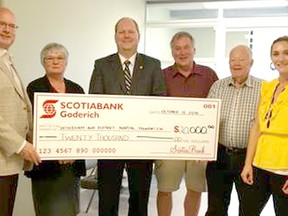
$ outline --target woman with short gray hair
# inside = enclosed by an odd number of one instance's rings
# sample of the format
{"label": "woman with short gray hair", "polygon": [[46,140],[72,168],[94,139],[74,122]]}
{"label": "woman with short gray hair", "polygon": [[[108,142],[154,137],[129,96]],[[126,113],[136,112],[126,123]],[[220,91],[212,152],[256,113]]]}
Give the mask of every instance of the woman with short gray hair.
{"label": "woman with short gray hair", "polygon": [[[36,216],[76,216],[79,212],[79,188],[80,176],[86,175],[85,160],[55,160],[53,161],[44,161],[38,166],[34,166],[32,171],[26,172],[26,176],[30,177],[32,182],[32,192],[34,205]],[[28,95],[33,106],[34,103],[34,93],[37,92],[64,93],[77,93],[84,94],[84,91],[82,87],[74,82],[64,78],[64,74],[68,61],[68,51],[63,45],[56,43],[49,43],[41,50],[41,63],[46,71],[44,76],[33,81],[28,85],[27,90]]]}

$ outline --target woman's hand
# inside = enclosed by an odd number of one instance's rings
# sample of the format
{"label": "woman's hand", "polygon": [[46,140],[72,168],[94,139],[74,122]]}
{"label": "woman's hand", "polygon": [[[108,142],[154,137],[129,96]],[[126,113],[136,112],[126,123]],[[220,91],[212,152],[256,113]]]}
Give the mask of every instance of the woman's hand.
{"label": "woman's hand", "polygon": [[74,160],[60,160],[58,161],[60,165],[71,165],[76,161]]}
{"label": "woman's hand", "polygon": [[284,193],[284,194],[288,195],[288,177],[285,183],[282,188],[282,190]]}
{"label": "woman's hand", "polygon": [[244,183],[251,185],[253,184],[253,169],[252,165],[245,165],[241,173],[241,177]]}

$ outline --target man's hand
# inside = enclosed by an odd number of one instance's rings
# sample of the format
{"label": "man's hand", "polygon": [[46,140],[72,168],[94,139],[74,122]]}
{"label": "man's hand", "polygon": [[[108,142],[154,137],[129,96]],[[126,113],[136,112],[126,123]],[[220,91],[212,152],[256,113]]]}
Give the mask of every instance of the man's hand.
{"label": "man's hand", "polygon": [[31,143],[27,142],[26,143],[24,147],[20,152],[19,154],[22,159],[23,157],[23,159],[31,162],[35,164],[36,165],[40,165],[38,164],[42,162],[41,161],[40,157]]}

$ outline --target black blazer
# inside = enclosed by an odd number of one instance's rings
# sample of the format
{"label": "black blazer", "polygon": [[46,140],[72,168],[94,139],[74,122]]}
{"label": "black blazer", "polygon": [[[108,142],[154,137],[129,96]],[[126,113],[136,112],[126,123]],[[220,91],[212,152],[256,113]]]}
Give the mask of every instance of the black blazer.
{"label": "black blazer", "polygon": [[[43,178],[57,176],[59,172],[60,172],[62,168],[67,168],[67,165],[61,165],[57,162],[59,161],[54,161],[50,160],[52,161],[42,161],[42,163],[38,166],[34,165],[32,170],[30,171],[25,172],[25,175],[29,177],[38,178]],[[28,85],[27,90],[28,95],[32,104],[32,109],[34,114],[34,93],[37,92],[53,92],[53,89],[48,79],[45,74],[45,76],[37,79],[33,81]],[[64,79],[66,88],[66,93],[75,93],[84,94],[84,91],[82,87],[74,82],[70,81],[71,80]],[[72,166],[71,164],[71,167],[74,171],[76,176],[85,176],[86,174],[85,160],[76,160]]]}
{"label": "black blazer", "polygon": [[[90,94],[105,94],[126,95],[126,90],[124,80],[124,74],[119,55],[116,53],[97,60],[95,62],[94,68],[90,82],[89,91]],[[133,95],[148,95],[146,96],[166,95],[166,90],[165,83],[163,77],[161,73],[160,61],[154,58],[147,56],[143,54],[137,54],[134,67],[130,94]]]}

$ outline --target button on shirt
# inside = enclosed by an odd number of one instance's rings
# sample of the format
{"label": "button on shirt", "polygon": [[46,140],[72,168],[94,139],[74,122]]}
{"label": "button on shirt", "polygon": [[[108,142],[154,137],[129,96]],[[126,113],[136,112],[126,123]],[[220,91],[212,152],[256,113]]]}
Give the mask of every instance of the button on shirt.
{"label": "button on shirt", "polygon": [[210,90],[208,97],[221,99],[221,111],[220,118],[219,139],[219,143],[225,146],[230,147],[243,148],[247,148],[248,141],[250,130],[257,114],[257,108],[260,95],[260,91],[261,85],[262,80],[256,78],[252,76],[248,76],[248,77],[244,84],[240,87],[236,88],[231,77],[226,78],[218,81],[213,84]]}

